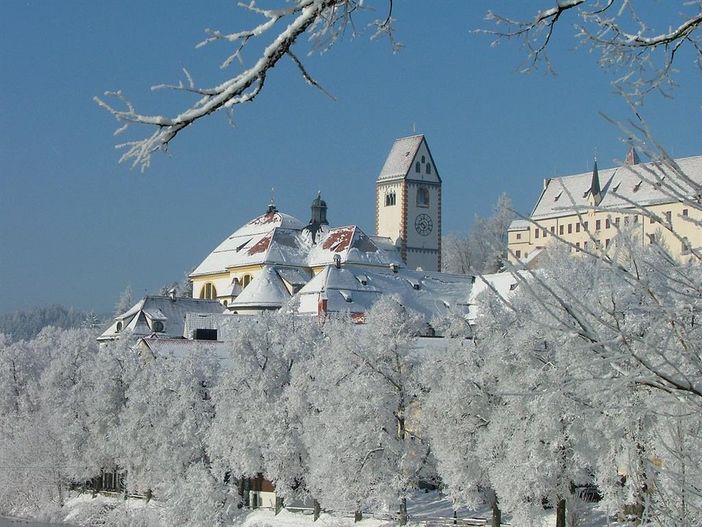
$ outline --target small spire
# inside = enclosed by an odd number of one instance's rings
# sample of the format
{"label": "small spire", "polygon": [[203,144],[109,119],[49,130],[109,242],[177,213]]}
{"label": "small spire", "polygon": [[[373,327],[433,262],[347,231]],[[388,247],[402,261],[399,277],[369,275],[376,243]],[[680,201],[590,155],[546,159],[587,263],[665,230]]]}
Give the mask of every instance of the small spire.
{"label": "small spire", "polygon": [[599,204],[601,200],[601,190],[598,172],[597,161],[596,156],[595,156],[593,168],[590,192],[594,199],[595,205]]}
{"label": "small spire", "polygon": [[271,199],[268,206],[267,213],[273,213],[277,212],[277,208],[275,204],[275,190],[273,187],[271,190]]}
{"label": "small spire", "polygon": [[625,162],[626,165],[635,165],[640,163],[640,159],[636,150],[632,144],[628,150],[626,155]]}

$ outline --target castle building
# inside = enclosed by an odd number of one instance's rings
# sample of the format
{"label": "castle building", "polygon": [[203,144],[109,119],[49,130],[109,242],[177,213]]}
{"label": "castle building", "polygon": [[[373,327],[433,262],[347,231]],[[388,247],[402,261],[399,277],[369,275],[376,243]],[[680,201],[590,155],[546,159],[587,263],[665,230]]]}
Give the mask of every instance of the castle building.
{"label": "castle building", "polygon": [[673,160],[679,169],[659,163],[641,163],[633,146],[627,154],[625,163],[621,166],[599,171],[596,159],[591,172],[544,180],[543,189],[528,220],[516,220],[509,226],[508,237],[509,260],[530,264],[536,261],[540,252],[558,238],[570,243],[573,250],[608,250],[620,230],[629,230],[640,239],[642,244],[662,244],[678,261],[686,261],[691,248],[702,247],[702,230],[699,226],[702,217],[697,209],[689,207],[684,201],[688,198],[696,199],[693,187],[684,178],[697,185],[702,184],[702,155]]}
{"label": "castle building", "polygon": [[442,182],[425,138],[422,134],[396,139],[376,181],[376,235],[389,238],[399,248],[401,258],[409,269],[421,269],[427,271],[441,271],[441,194]]}

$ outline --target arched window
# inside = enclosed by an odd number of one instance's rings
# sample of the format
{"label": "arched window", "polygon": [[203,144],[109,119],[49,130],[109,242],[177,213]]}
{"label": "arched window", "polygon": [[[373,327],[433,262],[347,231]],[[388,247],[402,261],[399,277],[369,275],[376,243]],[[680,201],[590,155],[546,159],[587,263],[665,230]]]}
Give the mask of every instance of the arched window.
{"label": "arched window", "polygon": [[214,284],[207,282],[202,288],[200,292],[200,299],[216,299],[217,295],[217,292]]}
{"label": "arched window", "polygon": [[243,287],[245,287],[251,282],[252,278],[252,276],[248,274],[247,274],[245,275],[244,276],[242,282]]}
{"label": "arched window", "polygon": [[421,158],[421,163],[425,163],[425,157],[424,154]]}
{"label": "arched window", "polygon": [[122,331],[123,327],[123,325],[122,321],[118,321],[116,325],[116,329],[115,330],[117,333]]}
{"label": "arched window", "polygon": [[424,187],[419,187],[417,190],[417,196],[416,203],[417,201],[417,206],[422,207],[429,207],[429,192],[428,188]]}
{"label": "arched window", "polygon": [[393,191],[391,191],[385,194],[385,206],[394,206],[396,203],[396,193]]}
{"label": "arched window", "polygon": [[426,168],[426,174],[431,174],[431,163],[427,163]]}
{"label": "arched window", "polygon": [[419,173],[421,170],[420,162],[418,160],[415,164],[415,172]]}

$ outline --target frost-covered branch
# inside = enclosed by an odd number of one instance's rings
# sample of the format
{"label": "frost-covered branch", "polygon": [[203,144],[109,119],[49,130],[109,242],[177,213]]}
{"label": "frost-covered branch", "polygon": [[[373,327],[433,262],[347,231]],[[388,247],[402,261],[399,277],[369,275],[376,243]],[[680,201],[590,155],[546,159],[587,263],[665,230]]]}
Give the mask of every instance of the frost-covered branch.
{"label": "frost-covered branch", "polygon": [[[146,137],[116,145],[124,151],[119,162],[130,162],[133,167],[149,168],[153,152],[166,150],[173,139],[184,129],[203,118],[220,110],[231,111],[234,107],[254,100],[263,88],[268,74],[283,56],[289,56],[301,72],[306,82],[331,97],[308,72],[300,59],[291,50],[303,34],[307,34],[315,49],[326,50],[343,35],[346,27],[354,22],[352,16],[364,3],[360,0],[295,0],[279,9],[267,9],[259,7],[254,1],[239,6],[262,17],[264,21],[253,28],[232,33],[209,30],[207,38],[198,44],[198,48],[216,41],[235,44],[235,48],[220,65],[222,69],[228,68],[236,61],[241,62],[243,70],[218,85],[205,87],[197,85],[185,69],[186,83],[156,85],[153,90],[170,89],[201,96],[198,100],[173,116],[143,113],[120,91],[107,91],[104,98],[94,97],[97,104],[111,113],[120,124],[114,135],[121,134],[131,126],[138,125],[153,130]],[[254,64],[249,67],[243,65],[242,51],[255,41],[259,41],[272,34],[272,39],[264,47]],[[390,34],[391,19],[380,24],[384,31]]]}
{"label": "frost-covered branch", "polygon": [[[575,19],[575,36],[579,43],[597,53],[601,66],[619,71],[621,75],[613,82],[637,100],[655,89],[667,94],[675,85],[672,75],[674,65],[681,50],[686,48],[691,52],[698,67],[702,66],[702,36],[699,31],[702,24],[702,1],[677,2],[674,8],[665,7],[682,18],[677,23],[645,12],[629,0],[558,0],[553,7],[539,11],[533,19],[517,19],[490,12],[485,19],[495,25],[495,29],[484,29],[478,31],[494,37],[493,45],[505,40],[519,40],[527,52],[527,60],[522,71],[531,71],[540,65],[552,70],[547,50],[557,27],[569,13]],[[661,30],[657,26],[666,24],[665,29]]]}

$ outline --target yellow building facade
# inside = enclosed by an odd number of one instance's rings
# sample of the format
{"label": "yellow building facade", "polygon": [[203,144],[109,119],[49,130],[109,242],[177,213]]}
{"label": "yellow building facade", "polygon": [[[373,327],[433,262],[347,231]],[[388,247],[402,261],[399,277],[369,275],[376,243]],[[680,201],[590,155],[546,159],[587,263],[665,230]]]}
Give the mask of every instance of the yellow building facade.
{"label": "yellow building facade", "polygon": [[702,247],[702,216],[697,207],[692,207],[690,201],[697,192],[694,186],[702,184],[702,155],[674,160],[674,164],[640,163],[635,151],[631,148],[625,165],[599,171],[596,161],[592,172],[545,180],[542,192],[529,218],[511,223],[508,233],[509,261],[514,262],[531,263],[548,244],[560,241],[570,244],[572,251],[606,251],[613,245],[618,234],[625,229],[635,235],[643,245],[656,243],[666,248],[671,255],[683,262],[689,257],[690,249]]}

